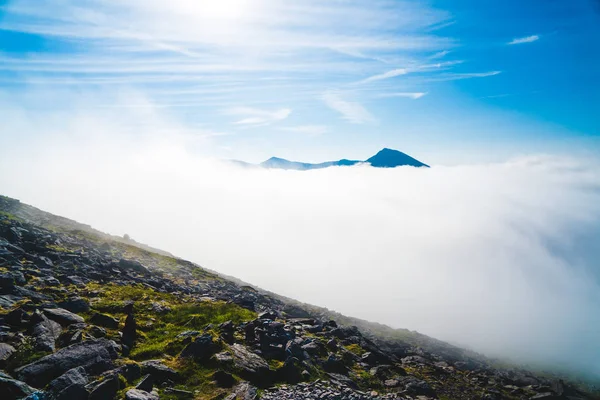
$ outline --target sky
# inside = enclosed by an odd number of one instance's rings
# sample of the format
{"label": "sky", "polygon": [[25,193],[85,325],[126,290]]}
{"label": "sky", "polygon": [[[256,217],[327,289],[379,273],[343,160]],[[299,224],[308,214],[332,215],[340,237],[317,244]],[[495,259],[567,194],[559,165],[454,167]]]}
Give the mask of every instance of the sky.
{"label": "sky", "polygon": [[[469,1],[307,0],[298,3],[279,0],[228,0],[214,1],[102,0],[0,0],[0,94],[8,121],[0,131],[2,141],[37,140],[44,132],[14,131],[13,107],[35,109],[41,117],[66,113],[81,103],[101,114],[110,109],[159,109],[180,127],[176,132],[170,130],[163,135],[185,135],[189,142],[188,149],[198,156],[258,162],[273,156],[312,162],[343,158],[366,159],[384,146],[399,149],[429,164],[451,165],[501,161],[531,153],[591,155],[600,153],[600,78],[600,7],[596,0]],[[147,120],[128,121],[130,135],[146,130]]]}
{"label": "sky", "polygon": [[[485,1],[223,0],[218,1],[160,0],[0,0],[0,193],[113,234],[124,235],[277,293],[361,318],[418,331],[493,356],[576,371],[600,380],[600,275],[598,238],[600,234],[600,79],[600,5],[594,0]],[[223,161],[229,159],[259,162],[273,156],[308,162],[369,157],[385,146],[403,151],[433,167],[378,169],[363,165],[308,171],[248,169]]]}

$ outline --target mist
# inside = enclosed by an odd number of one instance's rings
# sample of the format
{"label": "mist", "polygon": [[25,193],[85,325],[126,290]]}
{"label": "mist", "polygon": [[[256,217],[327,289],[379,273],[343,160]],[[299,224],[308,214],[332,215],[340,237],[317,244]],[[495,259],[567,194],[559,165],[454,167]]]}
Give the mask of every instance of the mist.
{"label": "mist", "polygon": [[[203,146],[211,145],[206,137],[188,129],[150,107],[121,112],[84,108],[44,115],[5,103],[8,120],[0,132],[0,192],[45,210],[83,222],[111,234],[125,235],[277,293],[356,317],[418,331],[489,355],[537,365],[558,366],[600,377],[600,265],[600,170],[598,160],[532,155],[519,157],[502,163],[454,166],[433,165],[430,169],[409,168],[377,169],[362,165],[310,171],[246,169],[199,155]],[[131,129],[131,122],[144,119],[144,129]]]}

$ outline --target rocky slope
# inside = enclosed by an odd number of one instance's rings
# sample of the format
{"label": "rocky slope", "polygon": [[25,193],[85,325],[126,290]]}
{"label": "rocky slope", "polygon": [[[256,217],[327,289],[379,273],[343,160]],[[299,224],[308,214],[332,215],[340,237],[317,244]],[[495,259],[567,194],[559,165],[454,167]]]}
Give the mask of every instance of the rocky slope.
{"label": "rocky slope", "polygon": [[536,376],[523,370],[494,368],[487,359],[427,337],[333,314],[328,310],[295,302],[219,275],[197,265],[133,241],[107,235],[79,223],[43,212],[6,197],[0,197],[0,397],[4,400],[26,398],[34,400],[167,399],[488,399],[598,399],[563,381]]}

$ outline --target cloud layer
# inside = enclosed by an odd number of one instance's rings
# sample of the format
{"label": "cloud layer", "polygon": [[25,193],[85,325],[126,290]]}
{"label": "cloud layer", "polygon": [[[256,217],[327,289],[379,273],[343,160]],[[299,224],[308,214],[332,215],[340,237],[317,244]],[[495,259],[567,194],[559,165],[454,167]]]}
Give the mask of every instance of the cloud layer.
{"label": "cloud layer", "polygon": [[[247,170],[197,157],[192,150],[203,143],[194,133],[183,129],[157,110],[146,109],[89,111],[75,106],[69,114],[48,116],[17,108],[10,110],[5,130],[40,133],[34,143],[2,131],[3,145],[0,150],[0,187],[3,193],[55,213],[64,215],[113,233],[124,234],[276,292],[362,318],[416,330],[496,356],[569,367],[597,375],[600,352],[600,297],[597,238],[600,233],[600,178],[597,160],[568,160],[549,157],[528,157],[500,164],[382,170],[362,166],[311,171]],[[142,132],[130,129],[128,121],[144,119],[149,126]]]}

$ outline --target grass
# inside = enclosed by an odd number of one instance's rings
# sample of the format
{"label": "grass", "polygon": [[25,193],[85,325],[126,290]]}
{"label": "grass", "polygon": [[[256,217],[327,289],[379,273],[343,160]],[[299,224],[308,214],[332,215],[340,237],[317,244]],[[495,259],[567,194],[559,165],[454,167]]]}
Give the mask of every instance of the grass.
{"label": "grass", "polygon": [[367,371],[357,366],[356,366],[351,370],[356,376],[358,385],[361,389],[370,390],[381,390],[383,387],[381,383],[377,378],[372,375]]}
{"label": "grass", "polygon": [[[100,299],[92,304],[92,310],[110,314],[119,319],[124,320],[123,308],[127,301],[134,301],[139,340],[132,350],[130,357],[136,360],[144,360],[169,355],[173,356],[179,353],[185,345],[176,337],[181,333],[188,330],[202,330],[209,324],[217,325],[230,320],[236,324],[257,318],[257,314],[234,304],[217,301],[194,301],[190,298],[177,296],[171,294],[158,292],[142,285],[120,286],[112,284],[102,285],[92,283],[87,286],[87,292],[99,292]],[[158,314],[152,311],[152,304],[157,302],[169,307],[170,311]]]}
{"label": "grass", "polygon": [[351,344],[349,345],[343,346],[349,351],[360,357],[361,356],[363,355],[365,351],[364,350],[360,345],[356,344]]}
{"label": "grass", "polygon": [[49,244],[50,245],[46,245],[46,248],[53,251],[58,252],[66,253],[70,253],[75,250],[78,250],[76,249],[68,248],[66,247],[57,245]]}
{"label": "grass", "polygon": [[[181,389],[195,392],[194,399],[199,400],[218,398],[218,396],[228,393],[226,390],[218,388],[212,380],[212,374],[216,371],[216,366],[208,364],[201,365],[191,360],[181,359],[176,358],[166,362],[167,365],[179,372],[181,379],[180,383],[174,387],[177,389]],[[161,391],[160,396],[161,399],[180,399],[180,397]]]}
{"label": "grass", "polygon": [[0,211],[0,219],[2,219],[4,223],[9,224],[12,222],[23,222],[23,220],[21,218],[17,217],[13,214],[8,212],[2,211]]}
{"label": "grass", "polygon": [[36,351],[34,347],[34,339],[27,337],[24,342],[20,345],[7,361],[5,368],[8,371],[12,373],[17,368],[21,366],[26,365],[35,361],[51,353],[51,352]]}
{"label": "grass", "polygon": [[283,367],[285,363],[279,360],[273,359],[271,360],[269,360],[269,365],[272,370],[277,370]]}

